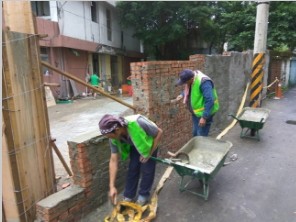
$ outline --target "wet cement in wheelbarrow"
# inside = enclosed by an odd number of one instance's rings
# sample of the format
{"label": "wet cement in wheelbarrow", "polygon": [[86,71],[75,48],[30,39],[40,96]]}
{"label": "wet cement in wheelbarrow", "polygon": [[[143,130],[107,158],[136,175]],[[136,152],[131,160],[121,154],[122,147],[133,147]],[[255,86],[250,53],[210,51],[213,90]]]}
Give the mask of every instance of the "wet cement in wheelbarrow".
{"label": "wet cement in wheelbarrow", "polygon": [[212,140],[208,138],[204,138],[198,137],[196,139],[187,144],[182,148],[181,148],[179,152],[187,153],[189,158],[189,163],[188,165],[195,167],[200,171],[209,174],[211,174],[215,169],[230,149],[232,145],[230,142],[226,141],[222,141]]}
{"label": "wet cement in wheelbarrow", "polygon": [[268,111],[264,109],[257,108],[255,109],[245,109],[239,117],[240,120],[242,120],[254,122],[261,122],[262,119],[262,122],[265,122],[267,118],[269,113]]}

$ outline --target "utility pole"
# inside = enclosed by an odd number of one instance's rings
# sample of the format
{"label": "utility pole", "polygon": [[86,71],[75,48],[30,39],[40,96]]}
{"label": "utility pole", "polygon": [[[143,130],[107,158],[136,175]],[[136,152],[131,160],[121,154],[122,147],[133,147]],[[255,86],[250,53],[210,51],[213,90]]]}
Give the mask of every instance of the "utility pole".
{"label": "utility pole", "polygon": [[253,62],[252,66],[251,85],[250,102],[250,106],[255,108],[261,106],[261,95],[263,87],[263,83],[264,69],[266,48],[267,36],[268,21],[269,9],[269,1],[259,0],[257,3],[256,25],[255,32]]}

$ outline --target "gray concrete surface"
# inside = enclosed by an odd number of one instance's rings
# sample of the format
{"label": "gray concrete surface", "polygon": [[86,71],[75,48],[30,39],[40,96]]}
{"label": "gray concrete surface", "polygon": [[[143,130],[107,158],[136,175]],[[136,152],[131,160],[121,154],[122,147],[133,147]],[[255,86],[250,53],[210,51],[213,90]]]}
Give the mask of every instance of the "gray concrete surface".
{"label": "gray concrete surface", "polygon": [[[108,98],[101,96],[97,96],[97,100],[92,97],[86,97],[82,99],[74,100],[73,103],[59,104],[48,108],[48,113],[50,125],[51,136],[56,139],[56,144],[69,167],[70,165],[69,152],[67,142],[77,137],[81,134],[92,133],[92,134],[96,131],[99,133],[98,123],[102,116],[107,113],[116,115],[127,112],[128,113],[133,111],[125,106]],[[72,183],[72,182],[57,155],[53,152],[54,161],[56,176],[58,178],[58,190],[62,189],[62,184]],[[127,103],[132,104],[132,97],[121,96],[120,98]]]}
{"label": "gray concrete surface", "polygon": [[[241,127],[237,124],[221,139],[231,141],[233,145],[226,162],[230,161],[230,164],[220,169],[218,173],[210,182],[210,186],[209,199],[206,201],[200,197],[187,192],[179,192],[179,184],[180,176],[174,171],[164,186],[159,195],[157,218],[153,221],[189,222],[193,221],[208,222],[291,222],[296,221],[296,140],[295,135],[296,125],[285,123],[289,120],[296,121],[296,88],[293,88],[284,94],[284,98],[280,100],[268,99],[264,100],[262,107],[267,108],[271,110],[268,119],[264,125],[263,129],[259,130],[261,141],[247,138],[240,138]],[[82,221],[101,221],[112,208],[108,202],[83,219]],[[161,177],[166,167],[162,164],[158,164],[157,173],[155,184]],[[200,190],[200,183],[197,181],[192,184],[192,189]],[[232,162],[229,157],[236,153],[238,158]]]}
{"label": "gray concrete surface", "polygon": [[[234,161],[227,158],[226,162],[230,161],[230,164],[220,169],[218,173],[210,182],[209,199],[206,201],[199,197],[188,192],[179,192],[179,183],[180,177],[174,170],[159,195],[157,218],[153,221],[189,222],[193,221],[220,222],[258,222],[291,222],[296,221],[296,140],[295,135],[296,125],[286,123],[287,119],[296,121],[296,87],[284,93],[284,98],[280,100],[268,99],[264,100],[262,107],[272,110],[260,134],[261,141],[240,137],[241,128],[238,124],[221,139],[230,141],[234,144],[228,156],[236,154],[238,159]],[[98,121],[105,112],[125,112],[127,108],[109,99],[102,98],[95,100],[89,99],[77,100],[72,104],[61,104],[49,108],[50,123],[52,135],[57,139],[57,144],[64,156],[68,156],[66,141],[80,133],[96,130]],[[113,209],[110,203],[106,203],[85,217],[82,222],[102,221],[105,216]],[[157,184],[167,166],[158,163],[155,185]],[[63,178],[67,174],[56,157],[55,161],[57,170]],[[197,181],[192,184],[193,189],[199,190],[201,184]],[[127,97],[123,99],[132,103],[132,99]]]}
{"label": "gray concrete surface", "polygon": [[206,201],[189,193],[180,193],[178,190],[178,175],[174,173],[172,179],[166,183],[159,197],[159,209],[156,221],[199,221],[224,222],[235,221],[246,222],[250,221],[267,222],[289,222],[296,221],[296,163],[295,159],[296,153],[296,140],[295,135],[296,125],[287,124],[286,120],[296,120],[296,89],[295,88],[287,92],[282,100],[274,100],[270,99],[265,101],[262,106],[271,110],[269,117],[262,130],[260,130],[260,141],[245,138],[241,139],[239,136],[241,128],[238,124],[226,135],[222,139],[231,141],[233,144],[229,157],[234,153],[238,155],[238,159],[229,165],[222,168],[210,183],[210,191],[209,200]]}

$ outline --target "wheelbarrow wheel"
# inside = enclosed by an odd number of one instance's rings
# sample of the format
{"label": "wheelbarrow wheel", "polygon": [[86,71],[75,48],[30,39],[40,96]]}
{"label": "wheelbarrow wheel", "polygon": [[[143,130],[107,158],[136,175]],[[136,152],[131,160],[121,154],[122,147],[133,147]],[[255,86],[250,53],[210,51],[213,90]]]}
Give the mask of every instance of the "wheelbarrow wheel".
{"label": "wheelbarrow wheel", "polygon": [[198,180],[201,185],[203,186],[203,181],[204,180],[200,179]]}
{"label": "wheelbarrow wheel", "polygon": [[251,129],[250,135],[253,136],[257,135],[256,134],[256,130],[255,129]]}

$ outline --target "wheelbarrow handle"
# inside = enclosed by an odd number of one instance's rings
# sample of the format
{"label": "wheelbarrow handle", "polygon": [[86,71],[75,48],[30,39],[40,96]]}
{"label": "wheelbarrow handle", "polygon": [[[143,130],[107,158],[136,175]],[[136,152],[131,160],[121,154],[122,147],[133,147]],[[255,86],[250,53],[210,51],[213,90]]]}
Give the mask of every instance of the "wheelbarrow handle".
{"label": "wheelbarrow handle", "polygon": [[231,114],[227,115],[230,116],[239,121],[239,119],[235,116]]}
{"label": "wheelbarrow handle", "polygon": [[156,157],[151,156],[150,158],[155,161],[165,164],[170,165],[172,164],[172,161],[167,159],[163,159]]}

